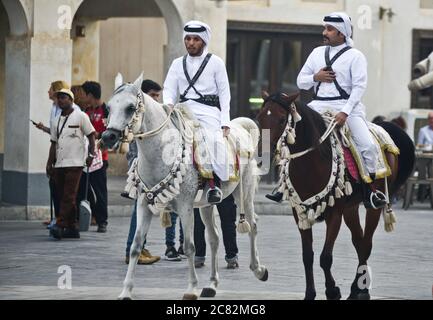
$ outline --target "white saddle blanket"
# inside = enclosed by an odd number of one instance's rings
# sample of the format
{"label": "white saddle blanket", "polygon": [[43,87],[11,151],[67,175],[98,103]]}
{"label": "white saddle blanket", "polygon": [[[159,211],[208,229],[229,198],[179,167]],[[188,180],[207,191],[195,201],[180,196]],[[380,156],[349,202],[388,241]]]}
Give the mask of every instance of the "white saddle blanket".
{"label": "white saddle blanket", "polygon": [[[230,135],[224,141],[227,149],[229,177],[229,181],[239,181],[239,165],[240,157],[252,157],[254,153],[255,147],[249,135],[241,125],[235,119],[230,122]],[[206,143],[199,123],[187,106],[183,104],[180,104],[175,107],[180,109],[186,121],[186,124],[192,128],[193,132],[194,161],[200,174],[203,178],[209,179],[213,178],[213,169],[209,151]]]}
{"label": "white saddle blanket", "polygon": [[[376,165],[376,179],[381,179],[390,175],[391,175],[391,170],[387,161],[386,158],[385,152],[389,152],[397,155],[399,154],[399,150],[390,136],[383,128],[373,123],[367,122],[367,125],[375,141],[376,150],[378,155]],[[344,132],[345,132],[346,143],[349,142],[349,148],[354,158],[358,168],[360,176],[364,182],[368,183],[372,182],[360,152],[357,149],[348,129],[345,128]]]}

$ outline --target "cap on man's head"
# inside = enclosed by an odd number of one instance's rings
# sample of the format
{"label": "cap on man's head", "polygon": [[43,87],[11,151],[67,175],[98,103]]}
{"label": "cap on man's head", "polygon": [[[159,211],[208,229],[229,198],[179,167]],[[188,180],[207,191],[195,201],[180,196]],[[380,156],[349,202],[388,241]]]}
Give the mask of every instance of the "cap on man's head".
{"label": "cap on man's head", "polygon": [[184,40],[187,35],[196,35],[200,37],[205,43],[207,45],[209,45],[210,40],[211,36],[211,30],[209,26],[205,23],[198,21],[193,20],[186,23],[184,27],[184,29],[183,36]]}
{"label": "cap on man's head", "polygon": [[74,95],[70,89],[63,88],[56,92],[54,93],[57,95],[61,94],[65,94],[69,96],[73,101],[74,99]]}
{"label": "cap on man's head", "polygon": [[55,92],[56,92],[64,88],[69,89],[70,89],[70,87],[68,83],[62,80],[58,80],[51,83],[51,89]]}

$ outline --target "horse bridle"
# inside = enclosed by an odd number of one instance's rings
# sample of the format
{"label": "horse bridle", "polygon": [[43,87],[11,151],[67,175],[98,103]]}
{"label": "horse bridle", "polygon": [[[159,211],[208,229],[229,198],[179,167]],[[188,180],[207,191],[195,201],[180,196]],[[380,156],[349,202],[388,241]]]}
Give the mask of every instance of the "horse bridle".
{"label": "horse bridle", "polygon": [[134,109],[134,113],[131,119],[124,130],[112,129],[113,131],[121,133],[121,139],[123,143],[130,142],[135,138],[144,139],[159,134],[168,124],[171,118],[173,112],[173,108],[163,105],[168,111],[167,117],[162,123],[162,124],[155,129],[145,132],[140,131],[141,126],[143,121],[143,116],[145,108],[144,105],[144,99],[142,90],[139,90],[136,97],[136,104]]}
{"label": "horse bridle", "polygon": [[[274,102],[288,112],[286,128],[284,130],[279,140],[284,142],[288,144],[294,144],[296,135],[295,133],[296,127],[296,123],[302,120],[296,109],[296,105],[293,101],[290,106],[281,99],[273,95],[264,100],[265,103],[270,100]],[[323,143],[333,131],[337,124],[334,117],[332,118],[326,130],[319,140],[319,145]],[[288,160],[299,158],[308,153],[316,148],[316,146],[307,149],[303,151],[288,155]],[[293,127],[291,127],[291,123],[292,119],[294,123]]]}

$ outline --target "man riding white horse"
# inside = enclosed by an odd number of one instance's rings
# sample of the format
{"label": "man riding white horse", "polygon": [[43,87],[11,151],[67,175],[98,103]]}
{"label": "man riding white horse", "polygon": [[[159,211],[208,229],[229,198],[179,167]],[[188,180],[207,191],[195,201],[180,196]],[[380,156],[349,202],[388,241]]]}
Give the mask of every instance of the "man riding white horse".
{"label": "man riding white horse", "polygon": [[219,203],[224,198],[220,189],[220,181],[229,181],[229,172],[227,162],[226,148],[224,140],[230,133],[230,89],[225,65],[222,59],[208,52],[208,47],[211,36],[211,31],[208,25],[199,21],[189,21],[184,27],[183,39],[188,54],[174,60],[168,72],[164,85],[163,97],[164,103],[173,106],[177,100],[178,93],[180,93],[180,102],[186,104],[193,113],[199,122],[212,163],[215,178],[209,182],[211,189],[208,194],[208,203]]}
{"label": "man riding white horse", "polygon": [[[308,90],[314,87],[314,100],[307,105],[319,113],[323,113],[328,110],[336,113],[335,120],[338,126],[343,126],[346,122],[357,149],[360,153],[370,176],[371,181],[366,186],[364,204],[367,208],[375,207],[380,209],[386,205],[386,200],[375,189],[372,184],[375,179],[376,165],[378,154],[373,138],[367,126],[365,112],[365,106],[360,102],[367,86],[367,62],[365,56],[358,50],[353,47],[351,18],[344,12],[336,12],[324,17],[323,22],[324,28],[323,35],[324,46],[316,47],[306,61],[297,78],[297,84],[300,89]],[[278,192],[265,197],[278,202],[282,200],[284,193]]]}

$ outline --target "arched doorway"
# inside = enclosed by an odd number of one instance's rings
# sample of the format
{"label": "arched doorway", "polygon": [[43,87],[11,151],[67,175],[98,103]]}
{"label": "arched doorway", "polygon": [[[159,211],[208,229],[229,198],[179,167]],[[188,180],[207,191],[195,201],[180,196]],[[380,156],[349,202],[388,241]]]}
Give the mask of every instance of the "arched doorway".
{"label": "arched doorway", "polygon": [[[181,30],[182,21],[176,8],[172,1],[162,0],[163,5],[159,6],[157,0],[131,0],[125,4],[115,0],[86,0],[81,3],[76,12],[72,23],[71,36],[73,43],[72,74],[72,84],[80,84],[87,80],[95,80],[101,83],[102,91],[102,98],[106,101],[112,94],[114,87],[114,79],[118,71],[122,73],[125,81],[134,81],[143,70],[146,77],[162,84],[169,61],[173,58],[170,54],[178,56],[182,53],[183,47],[176,51],[176,47],[181,45],[180,41],[167,42],[172,36],[169,29],[174,27],[178,22],[176,29]],[[121,175],[127,171],[127,163],[124,155],[110,154],[109,174]]]}

